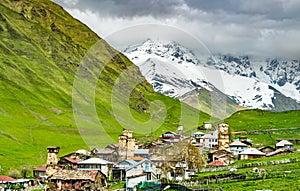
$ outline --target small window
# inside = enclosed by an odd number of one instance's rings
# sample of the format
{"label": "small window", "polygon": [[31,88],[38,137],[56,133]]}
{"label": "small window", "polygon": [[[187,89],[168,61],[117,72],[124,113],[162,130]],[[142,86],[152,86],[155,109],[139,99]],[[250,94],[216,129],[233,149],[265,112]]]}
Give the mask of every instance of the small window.
{"label": "small window", "polygon": [[151,180],[151,173],[147,173],[147,180]]}

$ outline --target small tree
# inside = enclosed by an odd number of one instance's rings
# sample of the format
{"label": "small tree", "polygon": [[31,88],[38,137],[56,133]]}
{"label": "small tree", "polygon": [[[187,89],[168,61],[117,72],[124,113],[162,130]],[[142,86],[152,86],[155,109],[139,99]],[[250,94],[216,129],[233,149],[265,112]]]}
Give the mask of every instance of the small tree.
{"label": "small tree", "polygon": [[190,170],[191,169],[196,169],[198,171],[204,167],[205,165],[205,161],[199,150],[193,145],[190,143],[188,143],[185,148],[183,148],[181,156],[181,158],[185,159]]}

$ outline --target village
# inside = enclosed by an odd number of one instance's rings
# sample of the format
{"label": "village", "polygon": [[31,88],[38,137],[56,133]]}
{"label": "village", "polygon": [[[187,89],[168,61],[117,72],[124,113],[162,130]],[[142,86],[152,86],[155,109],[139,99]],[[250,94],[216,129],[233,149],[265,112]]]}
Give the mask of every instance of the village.
{"label": "village", "polygon": [[[94,148],[89,151],[85,150],[78,150],[64,156],[59,157],[60,146],[48,146],[45,150],[47,153],[47,159],[45,165],[33,170],[34,179],[16,179],[6,176],[0,176],[0,191],[17,190],[27,190],[34,185],[39,190],[91,190],[89,191],[109,189],[112,183],[125,182],[125,186],[121,190],[137,190],[147,188],[151,188],[151,190],[165,190],[175,183],[179,185],[184,183],[195,176],[201,170],[214,168],[225,167],[233,163],[237,160],[252,159],[292,153],[294,149],[293,143],[286,140],[278,141],[274,147],[268,146],[262,146],[259,148],[254,148],[254,142],[243,135],[230,142],[229,124],[221,123],[215,126],[209,122],[205,122],[202,127],[188,136],[184,136],[184,126],[178,126],[177,132],[164,132],[157,140],[146,145],[138,144],[137,139],[133,137],[133,131],[129,130],[124,130],[122,135],[119,136],[117,144],[112,144],[108,145],[104,148]],[[230,172],[233,173],[238,169],[230,168]]]}

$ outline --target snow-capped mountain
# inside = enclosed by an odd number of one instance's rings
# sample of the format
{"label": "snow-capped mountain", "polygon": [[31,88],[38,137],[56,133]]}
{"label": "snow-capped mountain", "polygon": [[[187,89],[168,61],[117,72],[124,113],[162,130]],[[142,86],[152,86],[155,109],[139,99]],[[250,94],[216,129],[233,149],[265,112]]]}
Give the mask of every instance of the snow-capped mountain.
{"label": "snow-capped mountain", "polygon": [[197,89],[205,89],[209,91],[214,91],[218,90],[228,96],[228,98],[233,100],[239,105],[248,108],[255,108],[271,110],[279,110],[300,109],[300,91],[300,70],[299,61],[284,62],[275,59],[266,61],[252,61],[246,56],[236,57],[225,55],[210,57],[204,61],[200,61],[192,51],[175,42],[164,42],[148,39],[140,45],[131,46],[124,50],[124,54],[134,63],[138,66],[145,77],[153,86],[156,91],[165,95],[184,100],[193,92]]}

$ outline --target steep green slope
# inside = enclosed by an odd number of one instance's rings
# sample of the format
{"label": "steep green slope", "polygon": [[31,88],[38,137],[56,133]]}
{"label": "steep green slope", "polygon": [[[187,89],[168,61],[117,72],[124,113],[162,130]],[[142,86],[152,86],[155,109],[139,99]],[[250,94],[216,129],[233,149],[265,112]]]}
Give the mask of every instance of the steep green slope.
{"label": "steep green slope", "polygon": [[[155,136],[159,135],[162,131],[175,130],[179,124],[184,125],[185,130],[195,128],[196,124],[211,120],[210,116],[175,100],[155,93],[150,85],[144,80],[139,71],[126,57],[116,51],[83,24],[73,18],[60,7],[50,1],[44,0],[35,1],[31,0],[14,1],[2,0],[0,4],[0,121],[0,138],[1,142],[0,153],[0,174],[7,173],[13,169],[30,168],[45,163],[46,155],[45,147],[49,145],[60,145],[62,155],[78,149],[87,149],[93,146],[103,146],[109,142],[117,140],[117,136],[122,132],[123,128],[131,128],[138,132],[135,136],[141,136],[148,134]],[[78,68],[85,64],[84,60],[88,60],[94,67],[98,67],[96,63],[104,63],[105,65],[96,84],[94,104],[98,119],[94,120],[83,118],[74,118],[73,111],[74,102],[72,98],[74,81]],[[132,91],[122,84],[122,75],[128,71],[129,78],[139,82],[137,86],[133,87]],[[84,103],[75,112],[89,114],[90,109],[85,110],[86,98],[83,94],[79,94],[76,101]],[[86,80],[80,78],[76,81],[80,84],[74,88],[75,92],[81,93],[90,92],[88,83],[86,89],[77,91],[78,86]],[[128,103],[123,98],[123,94],[130,94]],[[96,129],[98,124],[92,124],[97,121],[101,124],[100,133]],[[97,54],[91,50],[96,41]],[[78,129],[77,123],[87,127]],[[133,115],[132,119],[127,120],[128,114]],[[114,91],[118,86],[122,87],[120,91]],[[160,103],[152,104],[152,101],[160,100]],[[86,66],[82,69],[87,71],[91,69]],[[88,74],[95,74],[96,69]],[[145,123],[151,118],[151,123]]]}
{"label": "steep green slope", "polygon": [[190,92],[189,91],[189,96],[185,95],[181,96],[184,97],[188,97],[184,99],[181,98],[181,100],[191,106],[207,113],[217,118],[223,119],[228,117],[234,113],[241,110],[247,109],[241,106],[240,106],[227,96],[216,88],[214,91],[209,91],[205,89],[199,89],[201,90],[197,90]]}

